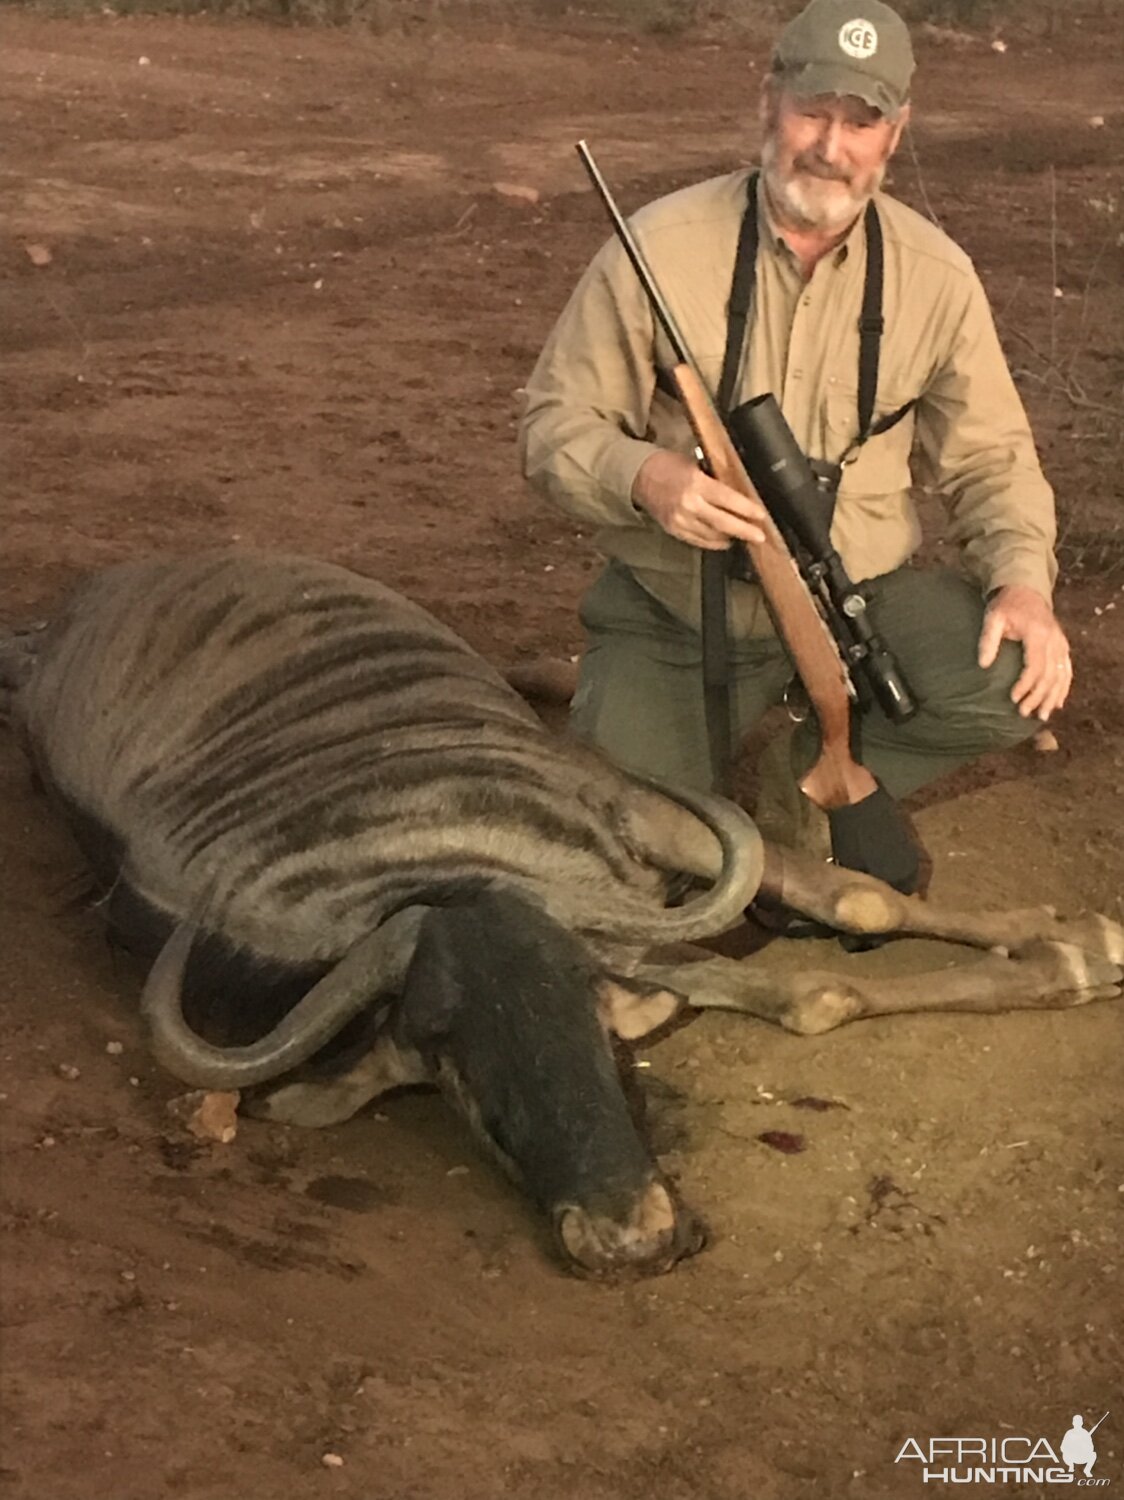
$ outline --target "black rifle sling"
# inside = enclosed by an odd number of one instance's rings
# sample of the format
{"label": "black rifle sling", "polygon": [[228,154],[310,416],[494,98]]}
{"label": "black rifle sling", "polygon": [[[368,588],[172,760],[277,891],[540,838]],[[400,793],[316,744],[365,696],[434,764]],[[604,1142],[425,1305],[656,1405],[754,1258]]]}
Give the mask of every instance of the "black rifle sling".
{"label": "black rifle sling", "polygon": [[[701,591],[700,602],[704,708],[714,790],[728,796],[732,794],[733,736],[727,608],[728,575],[741,550],[732,548],[722,551],[703,551],[701,562]],[[729,304],[726,346],[716,405],[723,418],[731,408],[754,283],[757,257],[756,172],[748,180],[748,205],[740,226]]]}

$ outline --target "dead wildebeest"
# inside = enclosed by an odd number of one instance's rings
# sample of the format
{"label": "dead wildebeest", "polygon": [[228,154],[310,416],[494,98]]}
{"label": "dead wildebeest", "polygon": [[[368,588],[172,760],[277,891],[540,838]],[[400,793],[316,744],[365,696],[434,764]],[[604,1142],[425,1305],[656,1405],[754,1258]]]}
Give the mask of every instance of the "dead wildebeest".
{"label": "dead wildebeest", "polygon": [[[99,882],[112,931],[151,963],[142,1001],[157,1059],[180,1080],[203,1088],[243,1090],[251,1111],[274,1120],[319,1126],[345,1119],[379,1093],[404,1082],[436,1082],[548,1216],[564,1260],[584,1273],[665,1269],[700,1246],[700,1231],[645,1151],[628,1110],[609,1038],[639,1038],[669,1019],[682,1002],[739,1009],[812,1033],[865,1014],[945,1006],[975,1009],[1068,1004],[1114,992],[1124,933],[1099,917],[1064,923],[1045,911],[997,915],[944,913],[871,880],[763,846],[749,818],[728,803],[645,784],[552,734],[489,664],[423,610],[373,581],[318,561],[226,551],[122,565],[91,578],[43,631],[10,640],[0,651],[0,682],[40,780],[65,814]],[[741,963],[696,951],[675,962],[653,962],[656,947],[704,939],[732,927],[759,892],[848,933],[921,933],[1008,951],[922,979],[857,983],[828,974],[771,977],[760,958]],[[668,885],[686,875],[703,893],[668,908]]]}

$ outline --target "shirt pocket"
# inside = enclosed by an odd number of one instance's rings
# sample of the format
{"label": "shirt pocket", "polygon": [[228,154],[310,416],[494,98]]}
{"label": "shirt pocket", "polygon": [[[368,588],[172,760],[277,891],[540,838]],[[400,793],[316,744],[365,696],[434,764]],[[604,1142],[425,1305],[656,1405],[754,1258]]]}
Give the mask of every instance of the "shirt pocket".
{"label": "shirt pocket", "polygon": [[[868,439],[844,466],[839,488],[840,495],[892,495],[908,491],[912,483],[910,461],[914,435],[915,413],[911,410],[889,430]],[[825,400],[826,451],[832,460],[838,462],[854,442],[858,429],[857,391],[836,389],[828,393]],[[874,410],[874,422],[891,414],[911,399],[911,393],[880,393]]]}

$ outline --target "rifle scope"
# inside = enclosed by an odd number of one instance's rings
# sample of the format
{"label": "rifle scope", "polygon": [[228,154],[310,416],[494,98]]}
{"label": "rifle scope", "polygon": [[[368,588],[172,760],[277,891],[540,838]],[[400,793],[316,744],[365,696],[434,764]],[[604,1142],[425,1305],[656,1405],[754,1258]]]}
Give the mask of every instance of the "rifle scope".
{"label": "rifle scope", "polygon": [[860,676],[886,715],[893,723],[904,723],[914,716],[918,706],[896,661],[869,621],[866,595],[850,579],[830,537],[831,508],[805,454],[799,446],[774,396],[769,392],[744,403],[729,414],[727,426],[749,476],[776,524],[786,536],[795,540],[802,573],[823,604],[847,666]]}

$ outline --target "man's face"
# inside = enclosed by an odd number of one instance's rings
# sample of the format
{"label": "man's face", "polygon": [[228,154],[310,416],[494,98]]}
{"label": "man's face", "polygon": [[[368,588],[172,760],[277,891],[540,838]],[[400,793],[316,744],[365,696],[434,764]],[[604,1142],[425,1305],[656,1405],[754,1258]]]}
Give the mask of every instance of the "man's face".
{"label": "man's face", "polygon": [[800,98],[767,90],[763,99],[762,114],[765,136],[761,162],[773,207],[790,228],[830,232],[842,230],[854,220],[883,179],[887,163],[896,148],[908,116],[907,105],[892,123],[858,97],[827,95]]}

